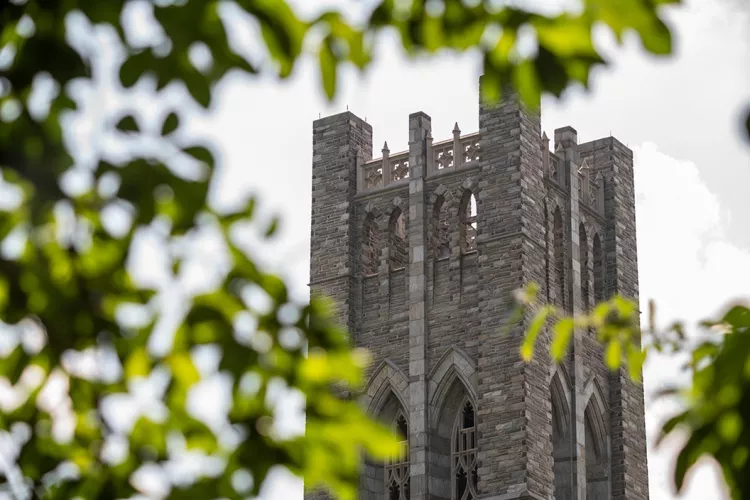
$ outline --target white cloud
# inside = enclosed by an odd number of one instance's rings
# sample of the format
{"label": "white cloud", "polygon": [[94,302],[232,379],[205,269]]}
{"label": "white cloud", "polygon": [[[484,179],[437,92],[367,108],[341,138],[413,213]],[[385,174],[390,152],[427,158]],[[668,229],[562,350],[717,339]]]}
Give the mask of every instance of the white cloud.
{"label": "white cloud", "polygon": [[[714,316],[731,300],[747,296],[747,284],[750,280],[750,252],[735,246],[726,239],[724,228],[728,217],[718,198],[704,183],[695,164],[673,158],[663,153],[652,143],[646,143],[634,148],[640,289],[642,308],[651,298],[656,302],[658,325],[665,326],[675,320],[681,320],[692,327],[702,319]],[[649,471],[652,497],[690,499],[721,498],[721,481],[716,467],[710,463],[702,464],[691,477],[682,495],[676,498],[671,487],[672,465],[679,442],[678,438],[649,453]],[[647,402],[647,430],[650,446],[661,422],[676,410],[673,404],[652,400],[653,392],[666,383],[685,382],[685,375],[678,372],[679,360],[659,356],[649,358],[644,371]]]}

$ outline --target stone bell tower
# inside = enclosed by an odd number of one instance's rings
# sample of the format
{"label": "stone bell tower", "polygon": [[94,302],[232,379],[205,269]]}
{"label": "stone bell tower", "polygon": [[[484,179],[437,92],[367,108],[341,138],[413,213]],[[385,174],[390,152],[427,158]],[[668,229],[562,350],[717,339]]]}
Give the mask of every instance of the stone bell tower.
{"label": "stone bell tower", "polygon": [[[380,158],[372,159],[372,126],[348,112],[316,120],[313,126],[311,292],[326,294],[337,303],[340,323],[347,326],[356,345],[369,349],[375,358],[361,403],[402,437],[406,456],[383,463],[367,463],[361,473],[360,498],[376,500],[551,499],[648,499],[648,486],[643,391],[621,371],[612,374],[604,365],[602,348],[588,331],[576,332],[569,358],[558,366],[549,361],[546,345],[539,345],[533,362],[525,363],[519,357],[519,344],[530,317],[508,330],[514,290],[536,281],[545,299],[571,312],[582,311],[617,292],[636,299],[638,292],[632,152],[613,136],[580,144],[572,126],[555,130],[553,145],[541,129],[539,113],[524,108],[511,93],[498,105],[479,104],[479,132],[464,134],[457,123],[449,139],[434,142],[430,117],[423,112],[412,113],[408,119],[409,150],[392,154],[385,144]],[[548,332],[540,342],[549,343]]]}

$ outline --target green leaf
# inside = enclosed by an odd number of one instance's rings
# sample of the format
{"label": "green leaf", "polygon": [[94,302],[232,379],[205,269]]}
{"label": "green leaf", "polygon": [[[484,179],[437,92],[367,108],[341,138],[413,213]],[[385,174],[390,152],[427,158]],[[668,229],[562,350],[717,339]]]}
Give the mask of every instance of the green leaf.
{"label": "green leaf", "polygon": [[277,231],[279,226],[279,221],[278,217],[274,217],[267,228],[265,233],[265,237],[268,238],[272,237]]}
{"label": "green leaf", "polygon": [[640,381],[642,373],[642,368],[646,358],[647,353],[636,345],[629,343],[627,348],[628,356],[628,370],[630,378],[635,381]]}
{"label": "green leaf", "polygon": [[169,356],[168,363],[176,380],[184,387],[189,387],[196,383],[200,380],[200,375],[193,363],[190,357],[187,353],[180,353]]}
{"label": "green leaf", "polygon": [[718,433],[726,443],[733,446],[736,442],[743,430],[744,425],[748,424],[743,423],[742,416],[736,411],[730,411],[721,416],[718,421]]}
{"label": "green leaf", "polygon": [[198,146],[195,146],[184,149],[184,152],[199,161],[213,168],[214,163],[214,159],[213,155],[206,147]]}
{"label": "green leaf", "polygon": [[151,51],[147,49],[135,54],[129,56],[121,66],[119,75],[121,83],[127,88],[132,87],[146,71],[148,69],[153,67],[154,59]]}
{"label": "green leaf", "polygon": [[193,71],[184,76],[184,81],[187,86],[188,90],[197,103],[201,105],[204,109],[210,107],[212,95],[209,77],[205,76],[197,71]]}
{"label": "green leaf", "polygon": [[750,327],[750,309],[744,306],[737,305],[731,308],[725,315],[722,321],[731,325],[736,328],[743,327]]}
{"label": "green leaf", "polygon": [[652,30],[648,33],[641,33],[641,37],[644,47],[650,52],[657,55],[667,55],[672,53],[672,38],[669,29],[664,22],[657,18],[652,21]]}
{"label": "green leaf", "polygon": [[170,112],[163,124],[161,132],[163,136],[170,134],[178,128],[179,124],[179,119],[178,115],[174,112]]}
{"label": "green leaf", "polygon": [[564,15],[552,20],[544,18],[538,18],[534,24],[539,42],[549,50],[560,56],[567,57],[586,55],[597,56],[592,40],[592,28],[590,20],[583,17]]}
{"label": "green leaf", "polygon": [[523,342],[521,346],[521,355],[524,360],[528,361],[532,359],[535,345],[539,334],[546,321],[551,311],[551,306],[544,306],[538,311],[530,324]]}
{"label": "green leaf", "polygon": [[116,127],[119,131],[127,132],[138,132],[139,129],[135,119],[132,115],[126,115],[117,122]]}
{"label": "green leaf", "polygon": [[151,361],[145,347],[138,347],[130,353],[125,363],[124,370],[126,379],[131,379],[137,377],[146,377],[150,372]]}
{"label": "green leaf", "polygon": [[554,331],[550,349],[553,360],[558,361],[562,359],[567,350],[574,331],[574,319],[567,317],[558,321],[558,322],[554,327]]}
{"label": "green leaf", "polygon": [[329,101],[333,99],[336,90],[337,70],[337,62],[332,49],[332,44],[330,36],[325,38],[321,44],[319,51],[319,60],[322,82],[324,90]]}
{"label": "green leaf", "polygon": [[606,364],[610,370],[615,370],[620,367],[621,361],[621,343],[617,340],[611,340],[606,347],[605,356],[605,360]]}

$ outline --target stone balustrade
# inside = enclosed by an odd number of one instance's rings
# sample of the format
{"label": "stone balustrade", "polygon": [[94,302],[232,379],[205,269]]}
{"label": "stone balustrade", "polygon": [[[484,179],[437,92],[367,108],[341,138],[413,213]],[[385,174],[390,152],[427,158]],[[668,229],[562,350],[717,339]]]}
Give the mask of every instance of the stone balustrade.
{"label": "stone balustrade", "polygon": [[[479,132],[468,134],[462,137],[456,123],[453,133],[453,138],[432,144],[432,139],[428,137],[428,157],[433,160],[428,163],[427,176],[433,175],[438,172],[469,166],[478,165],[480,158]],[[405,182],[409,176],[409,151],[404,151],[391,155],[386,141],[382,150],[382,156],[367,162],[361,162],[358,169],[358,192],[380,189],[395,184]]]}
{"label": "stone balustrade", "polygon": [[[457,122],[453,131],[453,138],[433,143],[432,138],[428,138],[428,162],[427,177],[440,173],[478,164],[481,159],[480,134],[476,132],[462,136]],[[391,155],[386,141],[382,150],[382,156],[367,162],[362,161],[358,169],[358,192],[372,191],[392,185],[405,184],[409,177],[409,150]],[[601,173],[593,174],[588,163],[585,159],[578,168],[579,178],[578,196],[580,201],[603,215],[604,209],[604,183]],[[560,148],[554,152],[549,149],[549,140],[545,134],[542,138],[543,164],[547,177],[566,189],[570,188],[565,182],[565,151]]]}

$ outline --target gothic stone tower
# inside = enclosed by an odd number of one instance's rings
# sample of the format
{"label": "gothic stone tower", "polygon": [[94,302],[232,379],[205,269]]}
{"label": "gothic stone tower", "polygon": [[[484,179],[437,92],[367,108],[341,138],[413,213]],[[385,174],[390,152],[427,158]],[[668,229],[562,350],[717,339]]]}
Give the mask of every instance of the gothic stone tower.
{"label": "gothic stone tower", "polygon": [[[457,125],[450,139],[433,143],[430,116],[420,111],[409,116],[409,151],[391,155],[386,144],[381,158],[372,159],[372,128],[350,112],[315,120],[313,127],[311,293],[325,293],[337,303],[340,322],[348,327],[356,345],[368,348],[375,357],[361,402],[402,437],[409,456],[384,463],[367,463],[361,473],[360,498],[371,500],[555,499],[594,499],[643,500],[648,498],[643,392],[624,372],[610,373],[602,363],[602,348],[587,330],[576,332],[569,358],[558,366],[550,361],[546,345],[540,345],[531,364],[520,360],[518,345],[529,318],[507,331],[514,291],[531,281],[538,283],[545,298],[571,312],[583,310],[617,292],[637,299],[638,287],[632,152],[612,136],[581,144],[572,126],[555,130],[553,146],[541,130],[539,114],[526,109],[511,95],[498,105],[479,104],[479,132],[462,135]],[[550,342],[546,331],[541,343]]]}

